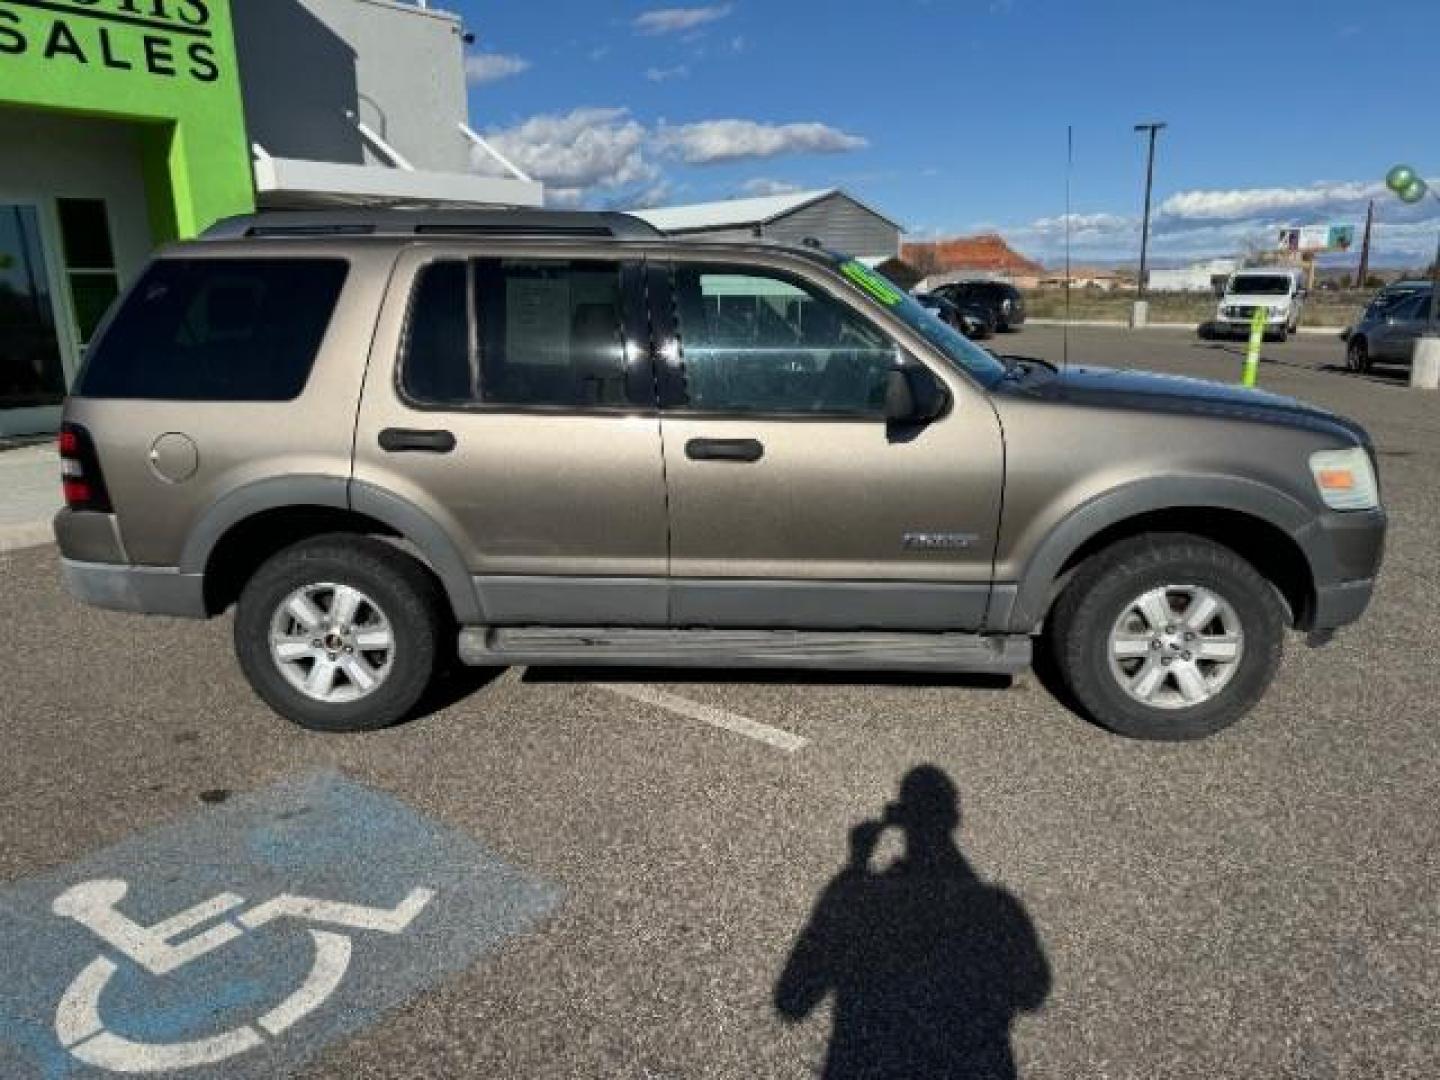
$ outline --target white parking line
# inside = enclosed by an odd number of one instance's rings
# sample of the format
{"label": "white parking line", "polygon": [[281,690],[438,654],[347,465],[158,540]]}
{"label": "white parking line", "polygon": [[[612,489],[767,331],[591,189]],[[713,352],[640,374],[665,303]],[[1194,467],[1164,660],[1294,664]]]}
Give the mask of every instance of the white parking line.
{"label": "white parking line", "polygon": [[794,753],[807,745],[808,740],[803,737],[743,716],[703,704],[647,686],[612,683],[593,683],[592,686],[641,703],[666,710],[691,719],[759,741],[787,753]]}

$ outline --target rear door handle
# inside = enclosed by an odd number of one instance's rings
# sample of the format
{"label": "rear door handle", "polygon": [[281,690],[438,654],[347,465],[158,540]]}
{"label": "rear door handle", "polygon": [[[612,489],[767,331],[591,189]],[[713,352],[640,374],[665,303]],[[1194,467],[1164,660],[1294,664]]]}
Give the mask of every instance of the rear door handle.
{"label": "rear door handle", "polygon": [[686,456],[693,460],[710,460],[744,462],[758,462],[764,455],[764,445],[755,439],[719,439],[697,438],[686,442]]}
{"label": "rear door handle", "polygon": [[392,453],[413,452],[422,452],[446,454],[454,450],[457,444],[456,436],[448,430],[428,430],[393,428],[388,428],[381,431],[379,437],[379,444],[383,451]]}

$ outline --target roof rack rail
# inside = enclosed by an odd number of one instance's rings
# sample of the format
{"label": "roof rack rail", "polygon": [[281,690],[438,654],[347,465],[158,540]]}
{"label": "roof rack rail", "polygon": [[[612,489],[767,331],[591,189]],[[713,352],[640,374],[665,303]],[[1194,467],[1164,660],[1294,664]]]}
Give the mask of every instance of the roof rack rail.
{"label": "roof rack rail", "polygon": [[349,236],[513,236],[573,238],[662,239],[664,234],[638,217],[616,212],[492,209],[438,210],[377,209],[371,210],[270,211],[222,219],[202,234],[203,240],[234,240],[247,238]]}

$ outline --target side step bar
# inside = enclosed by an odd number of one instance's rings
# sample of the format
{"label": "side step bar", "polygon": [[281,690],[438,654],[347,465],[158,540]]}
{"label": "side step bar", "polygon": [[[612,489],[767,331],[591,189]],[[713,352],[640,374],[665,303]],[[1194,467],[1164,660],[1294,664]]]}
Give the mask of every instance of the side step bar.
{"label": "side step bar", "polygon": [[518,628],[466,627],[459,634],[459,656],[470,666],[609,666],[725,668],[820,669],[871,671],[937,671],[970,673],[1015,674],[1030,666],[1033,648],[1029,636],[987,636],[957,633],[902,633],[759,630],[522,627]]}

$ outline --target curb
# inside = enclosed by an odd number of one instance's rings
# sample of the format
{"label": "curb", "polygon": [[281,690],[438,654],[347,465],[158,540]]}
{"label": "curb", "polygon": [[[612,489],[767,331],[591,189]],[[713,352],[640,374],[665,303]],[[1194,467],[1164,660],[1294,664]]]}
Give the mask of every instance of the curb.
{"label": "curb", "polygon": [[0,526],[0,556],[38,547],[54,544],[54,533],[49,519]]}
{"label": "curb", "polygon": [[[1136,329],[1183,330],[1195,332],[1197,328],[1196,323],[1164,322],[1149,322],[1145,327],[1132,328],[1127,320],[1070,320],[1069,325],[1073,327],[1092,327]],[[1297,334],[1338,336],[1345,328],[1340,326],[1301,326],[1296,332]],[[1027,318],[1025,325],[1048,326],[1063,326],[1067,323],[1064,319],[1041,318]]]}

